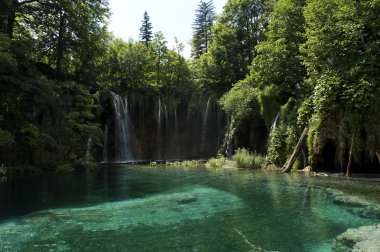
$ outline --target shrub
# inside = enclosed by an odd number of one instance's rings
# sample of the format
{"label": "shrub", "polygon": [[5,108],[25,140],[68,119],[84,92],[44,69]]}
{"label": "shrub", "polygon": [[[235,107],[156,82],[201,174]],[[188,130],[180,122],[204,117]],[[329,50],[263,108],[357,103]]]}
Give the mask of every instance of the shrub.
{"label": "shrub", "polygon": [[60,165],[56,168],[55,172],[58,173],[70,173],[74,171],[74,169],[70,163],[65,163]]}
{"label": "shrub", "polygon": [[268,162],[265,157],[262,156],[254,153],[252,153],[248,150],[243,148],[239,149],[241,148],[237,149],[234,156],[233,155],[233,160],[236,162],[238,167],[255,169],[262,168],[266,167],[268,164]]}
{"label": "shrub", "polygon": [[209,159],[206,165],[208,166],[218,168],[216,167],[221,167],[226,163],[226,159],[223,155],[219,155],[215,158],[211,158],[210,161]]}

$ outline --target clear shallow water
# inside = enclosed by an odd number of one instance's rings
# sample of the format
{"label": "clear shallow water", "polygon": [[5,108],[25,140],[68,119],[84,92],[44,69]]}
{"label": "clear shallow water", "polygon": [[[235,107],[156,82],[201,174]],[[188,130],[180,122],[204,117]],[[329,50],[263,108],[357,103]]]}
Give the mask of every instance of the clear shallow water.
{"label": "clear shallow water", "polygon": [[380,222],[378,205],[370,202],[378,203],[379,182],[363,180],[349,180],[338,178],[326,178],[245,171],[192,169],[186,168],[154,168],[134,166],[108,166],[96,173],[17,178],[9,179],[0,183],[0,251],[182,251],[329,251],[334,238],[347,229]]}

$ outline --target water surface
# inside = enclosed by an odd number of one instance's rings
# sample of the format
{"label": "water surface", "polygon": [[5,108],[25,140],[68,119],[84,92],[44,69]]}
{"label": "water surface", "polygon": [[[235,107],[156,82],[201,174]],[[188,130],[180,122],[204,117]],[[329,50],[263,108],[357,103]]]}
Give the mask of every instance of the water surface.
{"label": "water surface", "polygon": [[98,172],[72,175],[49,175],[7,179],[0,183],[0,251],[329,251],[334,238],[347,229],[380,222],[380,211],[378,205],[379,182],[357,179],[353,180],[296,175],[256,172],[241,170],[208,170],[200,168],[153,168],[141,166],[109,165]]}

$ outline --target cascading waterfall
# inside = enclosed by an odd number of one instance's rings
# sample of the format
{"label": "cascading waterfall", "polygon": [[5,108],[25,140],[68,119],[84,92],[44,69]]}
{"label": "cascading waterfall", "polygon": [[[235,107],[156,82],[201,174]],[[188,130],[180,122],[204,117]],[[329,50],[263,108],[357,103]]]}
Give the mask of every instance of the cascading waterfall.
{"label": "cascading waterfall", "polygon": [[173,98],[174,119],[174,144],[175,158],[178,159],[179,159],[179,134],[178,123],[177,110],[175,101]]}
{"label": "cascading waterfall", "polygon": [[231,159],[232,157],[233,148],[232,147],[232,139],[229,138],[232,138],[232,133],[230,132],[231,122],[231,117],[229,112],[227,112],[226,119],[226,127],[228,134],[227,146],[226,153],[228,159]]}
{"label": "cascading waterfall", "polygon": [[158,104],[158,109],[157,124],[157,131],[160,136],[161,130],[161,112],[162,114],[161,109],[162,111],[161,101],[159,97]]}
{"label": "cascading waterfall", "polygon": [[103,136],[103,144],[104,142],[102,157],[103,157],[102,161],[103,163],[107,163],[109,161],[108,158],[108,139],[109,129],[108,124],[105,124],[105,126]]}
{"label": "cascading waterfall", "polygon": [[207,102],[206,107],[205,113],[204,120],[202,128],[202,132],[201,147],[201,156],[204,157],[205,153],[205,147],[207,139],[207,131],[208,119],[210,112],[211,107],[210,105],[211,97],[209,97]]}
{"label": "cascading waterfall", "polygon": [[87,141],[86,147],[85,158],[85,162],[88,163],[91,159],[92,158],[91,155],[92,138],[92,137],[93,136],[90,136]]}
{"label": "cascading waterfall", "polygon": [[221,132],[220,117],[220,111],[218,106],[217,113],[217,135],[216,146],[215,150],[217,151],[220,145],[220,136]]}
{"label": "cascading waterfall", "polygon": [[163,105],[164,110],[165,120],[165,130],[164,141],[165,145],[164,146],[166,147],[164,151],[165,155],[163,156],[166,160],[168,158],[168,154],[170,151],[170,142],[168,141],[168,137],[170,134],[169,122],[168,117],[168,113],[166,104]]}
{"label": "cascading waterfall", "polygon": [[159,159],[161,156],[162,134],[161,129],[162,125],[162,106],[160,98],[158,100],[158,107],[157,124],[157,157],[155,158]]}
{"label": "cascading waterfall", "polygon": [[271,127],[271,134],[275,128],[276,128],[277,124],[280,114],[280,112],[278,112],[275,118]]}
{"label": "cascading waterfall", "polygon": [[303,165],[304,168],[308,166],[307,160],[307,156],[304,151],[302,151]]}
{"label": "cascading waterfall", "polygon": [[111,91],[115,113],[115,135],[116,137],[115,141],[116,145],[115,156],[115,162],[126,162],[132,160],[133,158],[131,151],[130,136],[129,118],[128,109],[128,101],[126,96],[124,102],[124,104],[120,96],[112,92]]}

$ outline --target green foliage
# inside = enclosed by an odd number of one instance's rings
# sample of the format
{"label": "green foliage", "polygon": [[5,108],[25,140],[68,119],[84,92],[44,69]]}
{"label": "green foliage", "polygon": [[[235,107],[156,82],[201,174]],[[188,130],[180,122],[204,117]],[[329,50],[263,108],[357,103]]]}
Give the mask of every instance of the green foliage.
{"label": "green foliage", "polygon": [[195,20],[193,24],[192,52],[192,57],[199,58],[202,54],[207,53],[208,47],[212,40],[213,36],[212,28],[214,23],[214,8],[212,0],[205,2],[201,0],[196,11]]}
{"label": "green foliage", "polygon": [[[351,1],[347,0],[229,0],[220,16],[214,19],[212,2],[200,2],[194,25],[193,48],[194,59],[186,61],[182,55],[184,46],[176,41],[176,49],[169,49],[162,31],[152,35],[149,17],[146,12],[140,34],[144,43],[114,39],[107,30],[106,23],[110,14],[107,1],[88,0],[26,1],[5,0],[0,6],[0,146],[2,156],[9,156],[12,164],[22,167],[26,164],[44,169],[52,169],[57,166],[59,171],[67,171],[94,164],[96,150],[102,147],[100,122],[99,92],[112,91],[123,93],[134,91],[144,93],[187,97],[196,104],[200,93],[219,98],[222,108],[233,116],[231,127],[241,127],[247,118],[262,117],[268,131],[268,161],[281,166],[292,151],[305,124],[309,124],[308,143],[309,162],[314,166],[328,140],[337,146],[336,159],[338,164],[351,148],[355,162],[360,162],[360,157],[371,158],[380,152],[380,80],[380,27],[380,0]],[[235,156],[244,167],[262,167],[263,159],[242,148]],[[275,128],[270,127],[280,110],[280,118]],[[90,138],[94,149],[86,153],[86,146]],[[218,158],[210,162],[218,166],[223,160]],[[191,161],[179,165],[198,165]]]}
{"label": "green foliage", "polygon": [[[351,147],[351,139],[354,138],[354,160],[360,162],[363,151],[367,151],[368,154],[374,156],[374,150],[379,149],[379,130],[370,130],[374,124],[380,121],[368,112],[378,113],[380,84],[378,80],[379,70],[373,67],[379,62],[380,53],[378,42],[379,38],[375,30],[378,26],[379,18],[378,11],[379,1],[363,1],[356,3],[349,1],[310,1],[305,9],[306,30],[307,40],[301,49],[304,54],[304,62],[308,69],[310,76],[307,82],[315,86],[311,99],[312,103],[311,128],[308,139],[308,145],[312,163],[320,153],[327,138],[333,140],[337,146],[336,163],[340,162],[343,156]],[[367,141],[372,143],[369,149]]]}
{"label": "green foliage", "polygon": [[270,129],[279,112],[280,108],[279,102],[277,101],[279,96],[277,86],[273,85],[272,85],[265,87],[259,94],[258,99],[260,106],[260,110],[261,114],[264,119],[267,126],[267,129]]}
{"label": "green foliage", "polygon": [[15,142],[13,135],[9,131],[5,130],[4,130],[0,128],[0,146],[8,145],[10,144],[14,144]]}
{"label": "green foliage", "polygon": [[231,114],[237,125],[239,124],[241,120],[245,118],[253,111],[259,111],[258,95],[260,91],[257,89],[250,86],[248,82],[245,80],[237,83],[233,86],[231,90],[227,93],[220,99],[220,103],[223,109]]}
{"label": "green foliage", "polygon": [[[169,166],[187,167],[195,167],[204,166],[204,163],[203,163],[198,160],[185,160],[183,161],[167,162],[162,165]],[[151,162],[150,166],[157,166],[157,163],[155,162]]]}
{"label": "green foliage", "polygon": [[256,54],[255,47],[261,39],[263,39],[264,28],[266,25],[267,15],[267,7],[263,0],[256,0],[232,1],[227,2],[222,14],[218,19],[212,30],[214,34],[212,42],[207,49],[207,57],[202,59],[199,65],[206,69],[199,70],[206,74],[202,75],[202,85],[212,84],[218,95],[222,94],[230,89],[232,85],[240,80],[244,79],[248,71],[248,67]]}
{"label": "green foliage", "polygon": [[1,75],[6,74],[8,74],[14,72],[17,66],[17,62],[12,55],[10,51],[11,47],[11,41],[7,36],[6,34],[2,33],[0,33],[0,77],[2,80]]}
{"label": "green foliage", "polygon": [[252,153],[248,150],[243,148],[242,149],[238,149],[235,151],[235,155],[233,155],[232,159],[236,162],[238,167],[245,168],[255,169],[264,168],[268,165],[268,163],[265,157],[259,155],[254,153]]}
{"label": "green foliage", "polygon": [[281,107],[279,119],[277,123],[276,127],[271,129],[268,142],[268,153],[267,157],[269,161],[273,164],[277,166],[281,166],[285,163],[287,159],[292,153],[298,141],[300,129],[297,125],[297,113],[298,105],[294,99],[290,99],[286,104]]}
{"label": "green foliage", "polygon": [[190,70],[187,61],[180,55],[182,46],[179,42],[176,46],[177,51],[171,50],[166,47],[167,42],[161,32],[155,34],[153,39],[146,48],[144,44],[131,41],[125,42],[119,39],[114,39],[109,46],[108,52],[102,63],[104,70],[102,74],[102,86],[106,89],[122,93],[129,91],[158,92],[170,94],[179,93],[189,94],[193,89]]}
{"label": "green foliage", "polygon": [[71,164],[67,163],[60,165],[56,168],[55,172],[58,173],[71,173],[75,170],[74,169]]}
{"label": "green foliage", "polygon": [[140,42],[144,43],[147,48],[150,42],[151,42],[153,37],[152,28],[153,28],[151,22],[150,23],[150,18],[146,10],[144,13],[144,16],[141,27],[140,28],[140,32],[139,36],[140,38]]}
{"label": "green foliage", "polygon": [[207,163],[206,162],[206,166],[212,167],[215,168],[219,168],[223,166],[226,162],[226,158],[222,155],[219,155],[215,158],[213,158],[209,159]]}

